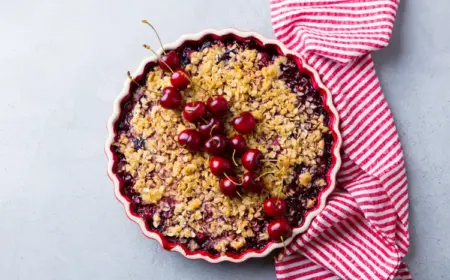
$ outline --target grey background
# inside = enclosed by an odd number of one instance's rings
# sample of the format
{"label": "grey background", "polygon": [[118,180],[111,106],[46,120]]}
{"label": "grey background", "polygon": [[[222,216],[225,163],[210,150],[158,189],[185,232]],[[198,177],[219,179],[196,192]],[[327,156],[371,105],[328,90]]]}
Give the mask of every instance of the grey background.
{"label": "grey background", "polygon": [[[234,0],[222,1],[200,0],[183,1],[179,0],[137,0],[133,1],[91,0],[28,0],[10,1],[0,0],[0,222],[0,279],[202,279],[275,279],[272,259],[254,260],[238,265],[227,264],[211,265],[202,261],[188,261],[178,254],[164,251],[155,242],[145,239],[136,225],[127,219],[121,205],[114,199],[112,185],[105,174],[106,160],[102,149],[106,138],[105,123],[111,113],[113,100],[121,90],[127,69],[134,71],[148,52],[140,46],[145,42],[157,47],[157,41],[151,30],[140,23],[140,19],[149,19],[159,29],[164,42],[171,42],[183,34],[197,32],[206,28],[221,28],[233,26],[248,30],[256,30],[269,37],[273,37],[267,0]],[[417,1],[402,0],[392,44],[374,55],[381,81],[395,118],[405,151],[409,176],[410,200],[411,248],[407,259],[415,279],[448,279],[450,268],[449,180],[450,98],[448,87],[450,80],[450,4],[447,0]]]}

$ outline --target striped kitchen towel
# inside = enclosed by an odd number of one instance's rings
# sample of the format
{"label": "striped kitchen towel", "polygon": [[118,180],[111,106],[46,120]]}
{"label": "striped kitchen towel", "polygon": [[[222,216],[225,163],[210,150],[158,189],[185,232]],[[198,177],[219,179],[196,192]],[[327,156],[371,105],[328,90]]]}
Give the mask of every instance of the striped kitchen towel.
{"label": "striped kitchen towel", "polygon": [[338,176],[338,187],[321,214],[315,218],[307,232],[294,240],[287,248],[285,257],[276,263],[276,279],[412,279],[403,258],[409,247],[408,222],[408,204],[407,181],[401,145],[392,116],[382,92],[370,53],[388,45],[400,0],[270,0],[271,16],[276,37],[288,47],[303,56],[308,63],[318,71],[325,85],[331,90],[335,104],[341,119],[340,127],[343,138],[342,158],[343,164]]}

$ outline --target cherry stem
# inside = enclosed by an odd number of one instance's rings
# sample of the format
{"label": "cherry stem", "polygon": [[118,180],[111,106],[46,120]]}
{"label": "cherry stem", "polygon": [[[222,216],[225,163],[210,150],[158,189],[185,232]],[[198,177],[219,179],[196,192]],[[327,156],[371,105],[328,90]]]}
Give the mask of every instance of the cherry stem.
{"label": "cherry stem", "polygon": [[156,91],[150,90],[147,88],[139,84],[132,76],[130,72],[131,71],[127,71],[127,74],[128,78],[140,88],[142,88],[146,91],[151,92],[156,94],[160,94],[160,93]]}
{"label": "cherry stem", "polygon": [[277,197],[279,198],[280,197],[283,192],[284,194],[285,188],[285,187],[283,183],[283,182],[282,180],[281,189],[278,193]]}
{"label": "cherry stem", "polygon": [[160,61],[164,63],[165,66],[166,64],[166,67],[172,72],[170,73],[174,73],[173,69],[164,61],[161,59],[159,59],[159,55],[148,45],[144,44],[143,47],[151,51],[159,60]]}
{"label": "cherry stem", "polygon": [[[182,71],[180,71],[189,81],[193,86],[197,86],[193,81],[189,75]],[[199,86],[198,86],[198,87],[202,88]]]}
{"label": "cherry stem", "polygon": [[213,126],[210,131],[210,137],[214,136],[213,135],[213,129],[218,125],[213,125]]}
{"label": "cherry stem", "polygon": [[[205,91],[205,92],[209,92],[208,91],[199,85],[195,84],[189,75],[183,72],[181,73],[189,80],[192,85],[201,89]],[[159,58],[159,55],[148,45],[144,44],[143,47],[149,50],[158,58]],[[159,59],[170,71],[173,75],[174,72],[172,68],[164,61],[160,59]],[[164,49],[163,50],[164,52]]]}
{"label": "cherry stem", "polygon": [[256,178],[259,179],[264,176],[268,174],[273,174],[276,172],[272,171],[267,171],[269,172],[266,172],[262,174],[258,177]]}
{"label": "cherry stem", "polygon": [[136,81],[135,80],[132,76],[130,72],[131,71],[127,71],[127,75],[129,79],[139,87],[143,87]]}
{"label": "cherry stem", "polygon": [[284,252],[282,252],[280,257],[278,258],[274,256],[274,260],[277,261],[282,261],[284,259],[285,255],[282,253]]}
{"label": "cherry stem", "polygon": [[243,199],[242,195],[238,192],[236,192],[237,195],[242,199]]}
{"label": "cherry stem", "polygon": [[280,238],[283,244],[284,250],[282,253],[281,259],[280,261],[284,258],[286,253],[287,249],[283,236],[280,236]]}
{"label": "cherry stem", "polygon": [[233,181],[225,172],[224,175],[229,181],[230,181],[234,184],[239,186],[243,184],[242,183],[238,183]]}
{"label": "cherry stem", "polygon": [[146,20],[142,20],[142,23],[149,25],[153,30],[155,33],[159,41],[161,47],[164,54],[166,54],[165,50],[162,43],[161,39],[158,33],[152,24],[151,24]]}
{"label": "cherry stem", "polygon": [[284,240],[283,236],[280,236],[280,239],[283,244],[284,250],[284,251],[279,254],[281,254],[280,258],[278,258],[274,257],[275,261],[282,261],[286,255],[287,248]]}
{"label": "cherry stem", "polygon": [[237,161],[236,163],[235,157],[236,149],[234,149],[232,155],[232,160],[236,167],[237,165],[238,167]]}

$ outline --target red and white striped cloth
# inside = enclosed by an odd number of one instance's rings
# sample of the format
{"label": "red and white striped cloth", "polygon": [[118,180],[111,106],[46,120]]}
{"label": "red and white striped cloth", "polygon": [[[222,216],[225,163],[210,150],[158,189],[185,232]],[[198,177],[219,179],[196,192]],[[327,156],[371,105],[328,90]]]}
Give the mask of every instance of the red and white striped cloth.
{"label": "red and white striped cloth", "polygon": [[277,279],[412,279],[403,258],[409,246],[407,181],[401,145],[392,116],[382,92],[370,53],[386,46],[389,42],[398,6],[400,0],[270,0],[271,16],[276,37],[289,48],[301,54],[319,73],[325,85],[331,90],[335,104],[341,119],[341,131],[343,138],[343,164],[338,176],[338,187],[322,213],[314,220],[306,233],[300,236],[289,245],[285,257],[275,264]]}

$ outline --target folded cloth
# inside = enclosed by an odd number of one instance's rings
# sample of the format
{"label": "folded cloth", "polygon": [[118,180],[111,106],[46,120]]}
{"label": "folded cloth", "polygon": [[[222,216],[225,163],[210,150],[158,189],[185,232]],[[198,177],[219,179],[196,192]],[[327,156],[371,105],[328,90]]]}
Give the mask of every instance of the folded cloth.
{"label": "folded cloth", "polygon": [[329,197],[327,205],[320,215],[315,218],[307,232],[297,238],[287,246],[285,257],[276,262],[276,274],[278,279],[412,279],[403,258],[409,246],[408,223],[408,204],[407,181],[401,145],[392,116],[382,92],[370,53],[388,45],[398,6],[399,0],[270,0],[271,16],[276,37],[290,49],[296,51],[313,67],[318,71],[324,83],[330,90],[341,120],[340,127],[343,139],[342,157],[343,164],[338,175],[337,190]]}

